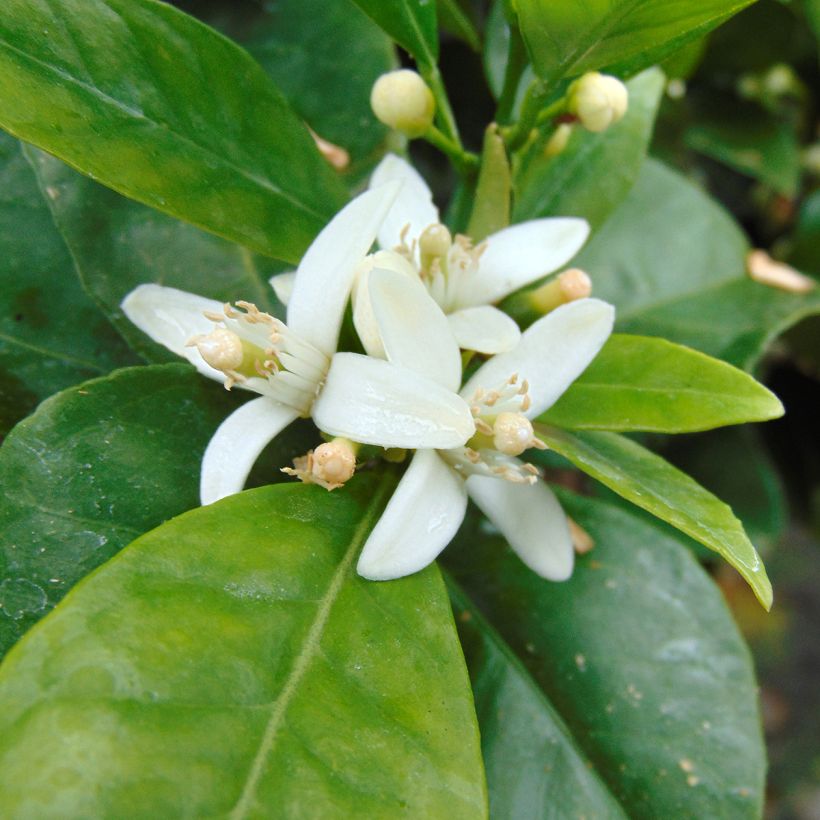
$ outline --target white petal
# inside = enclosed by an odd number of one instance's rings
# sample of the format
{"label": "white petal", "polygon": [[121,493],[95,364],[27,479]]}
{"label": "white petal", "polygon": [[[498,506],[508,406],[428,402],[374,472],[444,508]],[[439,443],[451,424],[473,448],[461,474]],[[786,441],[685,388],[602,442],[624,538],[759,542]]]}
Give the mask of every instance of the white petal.
{"label": "white petal", "polygon": [[432,379],[448,390],[457,391],[461,381],[461,359],[458,345],[445,315],[418,278],[410,278],[400,273],[376,268],[369,275],[369,288],[373,313],[377,322],[383,346],[389,361]]}
{"label": "white petal", "polygon": [[217,430],[207,446],[203,459],[200,486],[201,504],[206,505],[225,497],[241,491],[249,472],[259,455],[268,443],[298,416],[298,412],[267,397],[261,397],[247,402],[226,418]]}
{"label": "white petal", "polygon": [[520,340],[521,334],[516,322],[502,311],[490,305],[483,305],[478,307],[466,308],[451,313],[447,318],[460,348],[486,354],[494,354],[508,351],[514,348]]}
{"label": "white petal", "polygon": [[274,291],[277,298],[283,305],[287,306],[293,291],[295,281],[296,271],[287,272],[276,274],[269,279],[269,282]]}
{"label": "white petal", "polygon": [[335,351],[343,315],[357,269],[373,243],[377,232],[400,188],[400,182],[392,182],[361,194],[342,209],[320,233],[310,246],[297,269],[293,290],[288,301],[287,325],[298,335],[329,356]]}
{"label": "white petal", "polygon": [[417,239],[423,230],[430,225],[439,222],[439,213],[432,200],[432,194],[423,178],[408,162],[394,154],[388,154],[375,169],[369,182],[371,189],[392,180],[400,180],[403,184],[396,200],[382,224],[378,234],[378,241],[381,248],[389,250],[400,244],[402,231],[409,225],[407,236],[410,240]]}
{"label": "white petal", "polygon": [[393,251],[381,250],[369,256],[360,267],[353,290],[353,321],[358,335],[367,354],[379,358],[385,358],[386,356],[379,329],[372,307],[369,290],[369,272],[375,267],[394,271],[414,280],[418,280],[418,273],[408,260]]}
{"label": "white petal", "polygon": [[478,271],[469,281],[469,290],[459,294],[459,303],[464,307],[496,302],[512,292],[560,268],[573,258],[583,245],[589,233],[589,226],[585,220],[576,218],[545,218],[522,223],[505,228],[487,238],[487,247],[480,259]]}
{"label": "white petal", "polygon": [[564,305],[552,311],[525,331],[518,345],[511,351],[494,356],[478,369],[461,391],[461,395],[470,398],[478,388],[494,389],[514,374],[529,382],[529,392],[532,403],[526,414],[529,418],[535,418],[551,406],[592,361],[611,333],[614,320],[614,307],[598,299],[582,299]]}
{"label": "white petal", "polygon": [[163,345],[174,353],[187,359],[205,376],[221,382],[225,379],[224,374],[207,365],[195,347],[186,347],[186,343],[194,336],[213,332],[214,322],[204,316],[205,311],[223,314],[223,303],[184,291],[153,284],[142,284],[129,293],[120,305],[128,319],[153,340]]}
{"label": "white petal", "polygon": [[389,580],[417,572],[432,562],[454,536],[464,518],[467,496],[463,480],[432,450],[420,450],[415,455],[382,516],[366,542],[357,565],[358,574],[372,580]]}
{"label": "white petal", "polygon": [[351,353],[338,353],[333,358],[326,382],[313,406],[312,415],[318,427],[326,433],[345,436],[361,443],[404,448],[448,448],[462,445],[474,434],[475,426],[468,406],[457,394],[442,387],[430,379],[382,360]]}
{"label": "white petal", "polygon": [[551,490],[541,481],[531,485],[514,483],[500,479],[481,476],[470,476],[466,482],[468,494],[490,520],[502,533],[512,548],[526,565],[540,576],[555,581],[563,581],[571,576],[574,560],[574,550],[565,514]]}

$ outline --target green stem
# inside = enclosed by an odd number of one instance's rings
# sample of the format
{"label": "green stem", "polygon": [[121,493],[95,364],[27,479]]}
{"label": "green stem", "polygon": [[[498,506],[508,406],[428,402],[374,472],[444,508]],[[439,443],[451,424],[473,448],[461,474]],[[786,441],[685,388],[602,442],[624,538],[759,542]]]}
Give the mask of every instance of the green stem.
{"label": "green stem", "polygon": [[479,166],[479,159],[477,155],[464,149],[434,126],[430,126],[422,137],[449,157],[458,171],[463,176],[471,176]]}
{"label": "green stem", "polygon": [[542,126],[557,116],[565,113],[567,100],[566,97],[562,97],[540,111],[537,116],[535,122],[535,127],[537,128]]}
{"label": "green stem", "polygon": [[422,76],[430,88],[436,103],[436,115],[445,136],[457,146],[459,150],[463,151],[458,129],[441,75],[436,65],[426,65],[419,63],[419,69]]}
{"label": "green stem", "polygon": [[509,45],[502,90],[499,99],[496,112],[496,121],[503,124],[508,123],[511,118],[520,81],[527,62],[526,52],[521,38],[516,29],[511,29]]}
{"label": "green stem", "polygon": [[523,102],[519,119],[517,123],[502,130],[502,135],[510,152],[515,151],[525,142],[534,126],[546,95],[546,90],[541,80],[535,79],[528,88]]}

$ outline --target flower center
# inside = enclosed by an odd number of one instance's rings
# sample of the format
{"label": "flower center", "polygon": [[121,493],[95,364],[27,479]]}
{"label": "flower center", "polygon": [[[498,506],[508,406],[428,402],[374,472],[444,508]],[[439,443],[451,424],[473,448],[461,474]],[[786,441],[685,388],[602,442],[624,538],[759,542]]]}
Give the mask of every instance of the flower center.
{"label": "flower center", "polygon": [[442,456],[458,471],[466,476],[475,474],[496,477],[517,483],[535,483],[539,471],[533,465],[519,462],[516,458],[529,448],[546,449],[546,445],[534,435],[532,424],[524,414],[531,404],[527,380],[519,382],[518,375],[514,375],[496,389],[488,390],[479,387],[470,401],[470,408],[475,421],[476,433],[463,448],[456,448],[442,452]]}
{"label": "flower center", "polygon": [[312,405],[325,379],[330,363],[327,356],[289,330],[283,322],[260,310],[252,303],[240,301],[235,307],[225,304],[223,314],[209,312],[204,315],[218,325],[211,333],[194,337],[186,343],[197,348],[205,362],[225,375],[225,387],[230,390],[236,383],[272,398],[295,409],[303,416],[308,416]]}
{"label": "flower center", "polygon": [[303,482],[317,484],[330,491],[342,486],[354,475],[356,464],[356,444],[344,438],[337,438],[322,444],[305,455],[294,459],[294,468],[282,468],[282,472],[297,477]]}

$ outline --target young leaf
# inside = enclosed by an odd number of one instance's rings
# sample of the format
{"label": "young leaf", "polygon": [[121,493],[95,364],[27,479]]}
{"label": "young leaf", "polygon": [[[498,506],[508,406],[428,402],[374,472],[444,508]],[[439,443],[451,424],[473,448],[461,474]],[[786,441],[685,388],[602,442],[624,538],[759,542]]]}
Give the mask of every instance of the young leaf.
{"label": "young leaf", "polygon": [[184,514],[136,541],[81,585],[9,654],[0,673],[0,784],[6,812],[78,818],[89,816],[228,816],[235,818],[282,816],[397,816],[474,818],[486,816],[486,795],[472,697],[443,581],[435,568],[399,581],[377,585],[355,575],[355,560],[392,484],[372,475],[358,477],[340,493],[330,494],[316,486],[282,485],[254,490]]}
{"label": "young leaf", "polygon": [[82,290],[74,272],[71,258],[43,203],[33,174],[22,155],[18,141],[0,132],[0,435],[4,434],[42,399],[73,384],[135,360],[109,324]]}
{"label": "young leaf", "polygon": [[762,421],[780,417],[784,410],[777,397],[746,373],[723,362],[682,346],[657,338],[614,334],[593,362],[550,409],[539,418],[544,422],[566,428],[581,430],[641,431],[675,433],[692,432],[750,421]]}
{"label": "young leaf", "polygon": [[162,346],[154,343],[123,314],[119,304],[130,291],[142,283],[159,283],[224,301],[248,300],[273,313],[278,305],[268,281],[270,276],[281,269],[281,264],[133,201],[79,174],[59,160],[29,146],[24,152],[35,171],[53,219],[72,255],[82,285],[133,349],[151,361],[179,361]]}
{"label": "young leaf", "polygon": [[7,0],[0,24],[0,125],[17,136],[55,154],[79,170],[130,197],[272,256],[294,263],[334,211],[345,201],[344,191],[305,128],[258,65],[240,47],[167,4],[145,0],[64,0],[57,8],[42,0]]}
{"label": "young leaf", "polygon": [[684,45],[708,32],[754,0],[687,0],[670,4],[669,0],[599,0],[593,4],[579,0],[514,0],[522,32],[536,71],[550,84],[566,76],[573,76],[587,71],[606,68],[609,72],[629,75],[654,64]]}
{"label": "young leaf", "polygon": [[[765,766],[755,679],[749,654],[720,593],[683,544],[637,516],[603,501],[561,493],[562,505],[592,536],[595,546],[590,554],[580,557],[571,580],[558,584],[546,582],[527,570],[499,537],[488,536],[482,526],[464,527],[457,543],[445,552],[448,568],[518,658],[561,716],[578,748],[587,756],[628,817],[644,820],[669,817],[758,818],[762,809]],[[491,670],[471,641],[464,643],[476,682],[479,711],[492,805],[519,806],[518,812],[501,812],[497,817],[576,817],[581,813],[556,812],[555,803],[539,789],[544,784],[562,793],[550,767],[560,751],[551,745],[544,756],[539,727],[512,735],[528,702],[504,700],[506,720],[500,721],[480,707],[490,702],[493,677],[502,681],[496,691],[500,702],[507,686],[503,668]],[[516,766],[499,773],[492,756],[503,749],[514,749]],[[589,810],[585,817],[607,817],[606,812]],[[541,780],[528,776],[540,765]]]}
{"label": "young leaf", "polygon": [[[139,535],[174,516],[199,505],[200,462],[207,443],[222,420],[237,407],[239,399],[206,380],[185,364],[132,368],[74,387],[49,399],[10,433],[0,450],[0,484],[5,489],[0,504],[0,656],[79,581]],[[316,442],[314,437],[296,434],[294,438],[277,436],[273,454],[259,466],[266,484],[282,475],[277,470]]]}
{"label": "young leaf", "polygon": [[487,776],[491,816],[540,820],[554,817],[555,808],[559,805],[563,816],[595,818],[599,820],[624,820],[627,816],[589,761],[561,717],[513,651],[486,620],[450,575],[446,579],[455,612],[459,635],[468,664],[481,734],[483,758]]}
{"label": "young leaf", "polygon": [[638,175],[646,154],[665,80],[661,70],[651,69],[627,82],[629,93],[629,107],[623,120],[602,133],[590,133],[577,126],[565,149],[557,156],[549,158],[541,150],[524,164],[515,178],[515,197],[514,220],[518,221],[547,216],[578,216],[587,219],[595,229],[599,227],[628,194]]}
{"label": "young leaf", "polygon": [[574,260],[593,277],[595,295],[617,305],[617,327],[621,332],[661,336],[750,370],[774,338],[805,316],[820,313],[820,287],[807,295],[790,293],[754,282],[746,275],[747,240],[731,216],[714,201],[675,171],[648,159],[631,194]]}
{"label": "young leaf", "polygon": [[571,432],[539,424],[535,432],[549,447],[626,499],[672,525],[724,557],[747,581],[764,607],[770,609],[772,602],[772,588],[761,559],[746,534],[740,521],[735,517],[730,508],[688,476],[658,456],[630,439],[608,432]]}

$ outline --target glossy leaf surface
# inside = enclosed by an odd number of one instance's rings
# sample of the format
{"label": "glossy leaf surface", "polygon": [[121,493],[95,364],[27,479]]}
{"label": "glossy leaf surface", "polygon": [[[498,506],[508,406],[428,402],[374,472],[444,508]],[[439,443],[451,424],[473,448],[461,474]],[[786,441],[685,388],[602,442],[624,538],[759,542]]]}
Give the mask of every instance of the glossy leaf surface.
{"label": "glossy leaf surface", "polygon": [[779,417],[784,413],[781,403],[771,392],[743,371],[691,349],[656,338],[614,334],[590,365],[541,419],[564,428],[678,433],[691,432],[750,421],[761,421]]}
{"label": "glossy leaf surface", "polygon": [[135,360],[114,330],[83,291],[76,277],[70,255],[43,202],[34,176],[22,154],[17,140],[0,132],[0,436],[9,430],[15,422],[32,410],[39,401],[68,386]]}
{"label": "glossy leaf surface", "polygon": [[706,33],[749,4],[754,0],[595,0],[591,3],[580,0],[512,0],[518,14],[522,32],[536,71],[549,82],[591,70],[606,68],[610,71],[628,75],[659,61],[688,42]]}
{"label": "glossy leaf surface", "polygon": [[351,0],[379,25],[386,33],[419,62],[429,67],[435,65],[438,57],[438,42],[436,4],[433,0]]}
{"label": "glossy leaf surface", "polygon": [[86,174],[128,196],[272,256],[294,262],[345,198],[342,186],[316,148],[309,133],[259,66],[240,47],[169,5],[148,0],[65,0],[57,9],[45,0],[8,0],[0,24],[0,126],[58,156]]}
{"label": "glossy leaf surface", "polygon": [[143,283],[161,284],[223,301],[248,300],[265,310],[275,310],[278,304],[267,279],[281,268],[281,264],[133,201],[79,174],[59,160],[37,149],[27,148],[26,154],[35,170],[45,199],[52,212],[54,221],[72,254],[81,283],[134,350],[152,361],[178,361],[177,357],[153,342],[127,319],[119,307],[123,299],[132,289]]}
{"label": "glossy leaf surface", "polygon": [[746,534],[741,523],[728,506],[665,460],[630,439],[608,432],[571,432],[539,424],[536,433],[547,445],[624,498],[672,525],[725,558],[747,581],[766,610],[772,605],[772,588],[761,559]]}
{"label": "glossy leaf surface", "polygon": [[789,293],[751,281],[746,274],[747,239],[728,213],[684,177],[651,159],[645,165],[633,191],[573,262],[592,276],[595,295],[616,305],[618,331],[662,337],[689,346],[748,370],[752,369],[772,340],[803,317],[820,312],[820,289],[806,295]]}
{"label": "glossy leaf surface", "polygon": [[7,657],[0,674],[0,776],[5,810],[18,817],[157,816],[395,816],[399,811],[418,816],[483,817],[486,798],[472,698],[444,584],[435,567],[397,582],[374,584],[355,575],[355,560],[391,486],[373,475],[359,478],[342,493],[330,494],[314,485],[264,487],[188,513],[143,536],[82,584]]}
{"label": "glossy leaf surface", "polygon": [[514,222],[545,216],[576,216],[585,218],[595,228],[599,227],[627,195],[635,182],[645,158],[665,80],[661,70],[652,69],[628,81],[629,108],[623,120],[602,133],[591,133],[579,127],[575,128],[567,146],[557,157],[547,158],[541,149],[525,164],[515,180]]}
{"label": "glossy leaf surface", "polygon": [[[518,657],[559,714],[578,745],[629,817],[650,820],[661,817],[759,817],[762,808],[765,761],[757,703],[757,691],[749,655],[720,593],[684,545],[636,515],[604,502],[560,493],[563,506],[594,538],[595,548],[579,560],[571,580],[558,584],[547,583],[526,569],[498,536],[488,536],[482,524],[466,528],[445,554],[449,570]],[[559,803],[546,803],[525,775],[540,761],[544,780],[551,783],[550,757],[541,757],[540,732],[528,731],[514,718],[500,722],[480,708],[493,696],[517,717],[529,704],[522,698],[512,702],[503,699],[505,688],[499,684],[495,695],[485,693],[477,698],[490,785],[519,810],[499,817],[566,817]],[[478,691],[497,671],[469,639],[464,642]],[[520,782],[511,768],[494,782],[493,749],[515,749]],[[608,817],[599,805],[587,810],[586,817]],[[561,794],[561,782],[550,784]]]}

